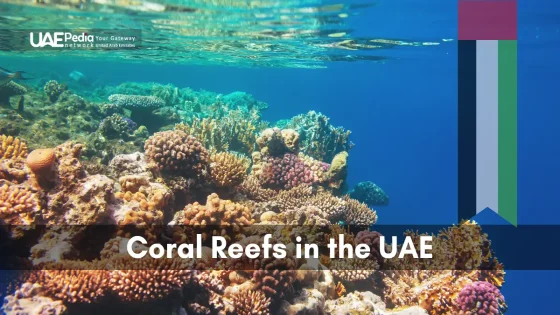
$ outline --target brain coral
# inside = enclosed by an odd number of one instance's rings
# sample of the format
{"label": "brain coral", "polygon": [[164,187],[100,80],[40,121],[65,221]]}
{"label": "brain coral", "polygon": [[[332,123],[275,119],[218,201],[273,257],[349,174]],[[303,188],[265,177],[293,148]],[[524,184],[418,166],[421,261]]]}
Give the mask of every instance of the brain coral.
{"label": "brain coral", "polygon": [[31,170],[34,173],[40,177],[48,177],[49,173],[52,169],[53,166],[56,159],[55,149],[36,149],[31,152],[27,157],[26,161],[27,165]]}
{"label": "brain coral", "polygon": [[466,286],[461,290],[457,298],[456,303],[461,315],[477,314],[478,315],[499,315],[504,314],[507,308],[504,298],[499,289],[490,283],[483,281],[477,281]]}
{"label": "brain coral", "polygon": [[217,187],[232,187],[240,184],[247,178],[247,170],[250,165],[249,159],[241,155],[225,152],[217,153],[210,156],[210,179]]}
{"label": "brain coral", "polygon": [[207,171],[208,157],[208,152],[196,138],[182,131],[177,130],[173,131],[168,131],[158,132],[151,136],[145,143],[146,158],[156,163],[161,170],[172,171],[178,171],[196,175],[205,175]]}
{"label": "brain coral", "polygon": [[0,135],[0,159],[6,159],[25,158],[28,152],[27,148],[26,143],[17,138],[11,137],[13,136]]}

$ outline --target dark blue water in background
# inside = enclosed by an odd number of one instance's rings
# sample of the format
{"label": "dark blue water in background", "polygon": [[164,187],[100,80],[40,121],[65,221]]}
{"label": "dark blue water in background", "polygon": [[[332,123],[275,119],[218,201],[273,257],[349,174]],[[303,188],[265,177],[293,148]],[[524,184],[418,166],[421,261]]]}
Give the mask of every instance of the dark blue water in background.
{"label": "dark blue water in background", "polygon": [[[456,41],[438,46],[419,48],[404,48],[379,52],[397,58],[381,64],[359,62],[329,64],[329,69],[311,70],[289,69],[246,69],[165,65],[146,65],[62,60],[13,62],[9,68],[48,68],[64,74],[76,69],[91,78],[103,78],[108,84],[126,81],[152,81],[225,93],[244,90],[270,105],[263,118],[271,121],[287,118],[313,109],[331,117],[331,123],[353,130],[352,141],[357,144],[350,152],[349,183],[353,185],[361,181],[370,180],[381,186],[390,197],[390,206],[377,208],[381,224],[452,224],[457,220],[457,60]],[[519,224],[560,224],[560,196],[558,192],[560,173],[560,111],[557,91],[560,74],[560,3],[552,0],[541,1],[519,0],[519,57],[518,74],[519,119],[518,150]],[[398,38],[426,41],[457,37],[457,1],[441,0],[407,0],[403,1],[380,1],[380,5],[353,19],[358,35],[385,38]],[[555,313],[557,292],[560,275],[559,271],[508,271],[503,292],[510,307],[507,314]],[[493,215],[485,214],[479,222],[495,222]],[[520,248],[520,255],[540,254],[523,252],[530,249]]]}

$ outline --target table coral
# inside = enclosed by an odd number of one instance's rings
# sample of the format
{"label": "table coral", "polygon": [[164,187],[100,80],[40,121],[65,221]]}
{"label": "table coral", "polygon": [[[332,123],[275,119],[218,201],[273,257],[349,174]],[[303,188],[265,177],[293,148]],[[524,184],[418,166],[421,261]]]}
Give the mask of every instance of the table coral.
{"label": "table coral", "polygon": [[126,108],[156,108],[164,106],[165,102],[160,98],[156,96],[127,95],[121,94],[114,94],[109,96],[109,101],[118,106]]}
{"label": "table coral", "polygon": [[209,157],[207,151],[196,138],[182,131],[176,130],[174,131],[168,131],[158,132],[151,136],[145,143],[146,158],[156,163],[160,170],[183,172],[193,175],[206,176]]}

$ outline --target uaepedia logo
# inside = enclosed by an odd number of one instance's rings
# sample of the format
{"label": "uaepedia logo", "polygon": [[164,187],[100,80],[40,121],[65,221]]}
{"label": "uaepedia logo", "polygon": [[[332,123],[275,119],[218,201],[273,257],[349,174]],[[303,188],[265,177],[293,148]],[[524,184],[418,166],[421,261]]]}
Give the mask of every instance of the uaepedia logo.
{"label": "uaepedia logo", "polygon": [[29,32],[29,40],[32,47],[38,48],[42,48],[46,46],[49,46],[53,48],[61,48],[68,47],[70,43],[72,45],[81,44],[85,45],[90,44],[93,48],[94,36],[87,33],[82,33],[78,35],[68,32]]}

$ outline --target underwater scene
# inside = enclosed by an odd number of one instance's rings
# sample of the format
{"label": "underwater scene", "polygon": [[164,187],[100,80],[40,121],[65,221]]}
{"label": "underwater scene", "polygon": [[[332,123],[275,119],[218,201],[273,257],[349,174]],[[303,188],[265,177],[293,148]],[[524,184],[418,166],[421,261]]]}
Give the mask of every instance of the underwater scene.
{"label": "underwater scene", "polygon": [[[492,246],[492,239],[476,220],[457,221],[457,1],[203,0],[0,0],[0,293],[2,313],[11,315],[98,314],[229,314],[252,315],[279,314],[483,315],[516,314],[507,293],[506,268]],[[249,247],[286,249],[283,257],[259,253],[251,257],[214,257],[217,236],[249,253]],[[329,238],[353,248],[368,244],[364,258],[329,256]],[[184,246],[195,255],[185,258],[176,252],[158,260],[151,255],[154,244]],[[432,241],[433,259],[386,256],[422,247],[426,236]],[[317,245],[317,257],[302,257],[295,253],[301,243]],[[55,32],[73,32],[72,45],[58,47]],[[131,257],[131,250],[151,253],[141,258]],[[44,32],[33,39],[29,47],[29,32]],[[130,246],[136,236],[144,241]]]}

